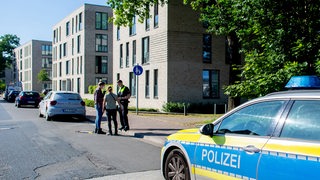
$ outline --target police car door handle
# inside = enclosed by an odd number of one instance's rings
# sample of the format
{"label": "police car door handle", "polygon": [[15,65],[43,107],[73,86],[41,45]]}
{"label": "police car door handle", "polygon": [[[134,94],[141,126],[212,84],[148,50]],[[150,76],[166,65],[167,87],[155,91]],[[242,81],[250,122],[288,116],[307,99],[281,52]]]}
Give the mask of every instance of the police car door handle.
{"label": "police car door handle", "polygon": [[261,149],[257,148],[256,147],[252,145],[248,145],[248,146],[242,148],[243,150],[249,153],[257,153],[261,151]]}

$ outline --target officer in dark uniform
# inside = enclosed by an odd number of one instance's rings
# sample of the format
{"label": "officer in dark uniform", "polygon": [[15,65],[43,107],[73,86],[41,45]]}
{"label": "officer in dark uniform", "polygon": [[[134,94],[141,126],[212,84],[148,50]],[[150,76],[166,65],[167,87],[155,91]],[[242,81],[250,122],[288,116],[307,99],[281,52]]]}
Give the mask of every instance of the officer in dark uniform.
{"label": "officer in dark uniform", "polygon": [[126,131],[130,129],[129,127],[128,118],[128,108],[129,100],[131,96],[131,93],[129,88],[123,85],[123,84],[122,80],[118,80],[117,84],[118,84],[119,89],[118,93],[118,97],[120,102],[123,107],[119,109],[120,121],[122,127],[118,129],[120,130],[124,130]]}

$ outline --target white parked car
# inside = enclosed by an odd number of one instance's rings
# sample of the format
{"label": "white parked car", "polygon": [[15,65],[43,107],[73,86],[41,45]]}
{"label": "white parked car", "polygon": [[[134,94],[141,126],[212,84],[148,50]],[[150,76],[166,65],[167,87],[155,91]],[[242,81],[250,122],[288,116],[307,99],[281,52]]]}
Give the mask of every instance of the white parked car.
{"label": "white parked car", "polygon": [[84,121],[86,117],[85,104],[81,97],[78,93],[65,91],[51,91],[46,95],[40,103],[39,106],[39,116],[41,117],[45,117],[47,121],[50,121],[53,117],[60,116],[68,115],[69,116],[76,117]]}

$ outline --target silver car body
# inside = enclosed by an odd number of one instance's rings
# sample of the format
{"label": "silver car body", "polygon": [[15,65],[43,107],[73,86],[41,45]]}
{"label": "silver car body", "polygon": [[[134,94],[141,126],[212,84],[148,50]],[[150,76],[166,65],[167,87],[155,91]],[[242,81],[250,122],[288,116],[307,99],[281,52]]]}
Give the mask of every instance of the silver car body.
{"label": "silver car body", "polygon": [[44,98],[40,103],[39,106],[40,115],[42,115],[52,117],[59,115],[71,115],[84,117],[86,116],[86,112],[85,107],[83,103],[84,103],[81,97],[78,93],[66,91],[50,91]]}

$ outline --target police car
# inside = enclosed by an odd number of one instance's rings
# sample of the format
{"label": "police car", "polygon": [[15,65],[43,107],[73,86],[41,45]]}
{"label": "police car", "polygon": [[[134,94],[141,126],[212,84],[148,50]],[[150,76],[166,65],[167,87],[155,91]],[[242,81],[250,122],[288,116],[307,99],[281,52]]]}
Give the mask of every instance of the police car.
{"label": "police car", "polygon": [[[263,180],[290,179],[320,179],[320,90],[289,90],[270,94],[266,96],[252,100],[236,108],[210,124],[205,125],[199,129],[189,129],[180,131],[168,137],[162,150],[162,158],[161,162],[162,172],[165,178],[169,180],[208,179],[221,179],[225,180],[232,179]],[[315,87],[319,88],[320,80],[316,77],[297,77],[295,80],[288,82],[287,87],[299,87],[299,83],[304,85],[304,87]]]}

